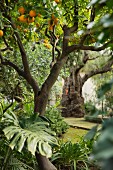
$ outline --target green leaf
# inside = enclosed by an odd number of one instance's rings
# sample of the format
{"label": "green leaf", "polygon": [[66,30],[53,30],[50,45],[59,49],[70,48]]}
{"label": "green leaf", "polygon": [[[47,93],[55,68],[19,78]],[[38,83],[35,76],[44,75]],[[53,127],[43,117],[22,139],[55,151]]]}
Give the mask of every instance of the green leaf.
{"label": "green leaf", "polygon": [[37,143],[39,139],[38,138],[33,136],[32,134],[30,137],[29,136],[27,140],[28,150],[34,155],[35,155],[37,144]]}
{"label": "green leaf", "polygon": [[84,139],[86,140],[90,140],[94,138],[97,132],[98,125],[94,126],[85,136]]}
{"label": "green leaf", "polygon": [[41,155],[46,156],[45,152],[43,150],[42,145],[42,141],[40,139],[38,148]]}
{"label": "green leaf", "polygon": [[41,144],[43,145],[42,146],[44,153],[45,151],[45,154],[47,157],[48,158],[52,156],[52,149],[50,145],[46,142],[45,142]]}
{"label": "green leaf", "polygon": [[110,82],[106,83],[103,85],[101,87],[98,91],[98,98],[104,97],[102,96],[111,89],[113,84],[113,78]]}
{"label": "green leaf", "polygon": [[[52,129],[47,128],[46,125],[48,126],[48,123],[44,121],[37,118],[38,119],[33,119],[30,117],[26,119],[24,118],[22,119],[21,117],[21,122],[24,122],[24,126],[21,127],[21,123],[19,126],[19,121],[18,120],[14,115],[14,122],[10,121],[11,119],[12,121],[12,117],[8,116],[5,121],[7,122],[7,118],[9,120],[9,124],[14,124],[13,126],[9,126],[4,129],[3,128],[4,133],[8,140],[11,140],[11,143],[8,145],[13,149],[17,149],[20,153],[25,145],[26,147],[25,143],[27,142],[27,147],[28,151],[30,151],[34,156],[38,145],[39,147],[39,152],[43,155],[49,157],[51,157],[52,153],[52,150],[50,145],[48,144],[57,144],[57,140],[56,139],[53,135],[54,135],[53,131],[50,130]],[[17,122],[18,122],[18,123],[14,123]]]}
{"label": "green leaf", "polygon": [[16,132],[17,134],[18,129],[17,131],[17,127],[13,126],[9,126],[4,129],[3,130],[3,131],[5,134],[8,140],[10,140],[15,134]]}
{"label": "green leaf", "polygon": [[16,146],[19,139],[21,135],[21,133],[18,133],[14,138],[10,144],[8,145],[12,148],[10,149],[14,149],[15,145]]}
{"label": "green leaf", "polygon": [[22,134],[21,133],[21,137],[18,143],[18,149],[16,149],[20,152],[21,152],[24,146],[26,140],[26,136]]}

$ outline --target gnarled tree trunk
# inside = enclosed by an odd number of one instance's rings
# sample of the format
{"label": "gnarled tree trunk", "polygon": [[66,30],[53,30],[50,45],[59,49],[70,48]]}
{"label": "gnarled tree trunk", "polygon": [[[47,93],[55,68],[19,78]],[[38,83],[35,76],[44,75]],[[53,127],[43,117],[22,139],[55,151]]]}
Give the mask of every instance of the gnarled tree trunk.
{"label": "gnarled tree trunk", "polygon": [[62,99],[61,103],[63,107],[62,110],[62,115],[65,117],[83,117],[85,112],[84,111],[84,98],[82,96],[82,86],[81,77],[80,75],[75,73],[76,72],[72,72],[69,77],[65,79],[64,83]]}

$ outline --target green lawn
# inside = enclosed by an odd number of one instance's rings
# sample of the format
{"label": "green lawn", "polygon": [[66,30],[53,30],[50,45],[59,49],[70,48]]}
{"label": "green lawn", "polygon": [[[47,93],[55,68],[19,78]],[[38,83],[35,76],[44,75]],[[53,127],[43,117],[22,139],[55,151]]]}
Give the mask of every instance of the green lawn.
{"label": "green lawn", "polygon": [[70,127],[66,133],[62,136],[62,140],[63,142],[70,141],[73,143],[78,142],[82,136],[83,136],[89,131],[86,130],[75,128]]}
{"label": "green lawn", "polygon": [[64,134],[62,138],[63,142],[65,142],[71,140],[74,144],[74,142],[78,142],[82,136],[84,136],[88,131],[89,130],[79,129],[81,128],[79,127],[84,128],[90,129],[94,126],[98,124],[94,123],[93,123],[85,121],[85,119],[83,118],[65,118],[65,120],[70,126],[70,127],[66,133]]}

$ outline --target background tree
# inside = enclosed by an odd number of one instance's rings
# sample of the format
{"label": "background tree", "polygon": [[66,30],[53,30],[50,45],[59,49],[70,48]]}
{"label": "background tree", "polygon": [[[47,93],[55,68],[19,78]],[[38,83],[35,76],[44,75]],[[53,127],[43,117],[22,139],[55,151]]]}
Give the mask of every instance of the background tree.
{"label": "background tree", "polygon": [[[62,1],[49,1],[51,0],[44,1],[40,0],[39,2],[32,0],[28,1],[18,0],[12,1],[2,0],[0,3],[1,20],[0,41],[1,42],[0,49],[0,60],[2,66],[12,67],[18,73],[19,77],[21,76],[23,81],[26,80],[26,84],[29,84],[33,93],[34,97],[34,114],[39,113],[40,115],[44,115],[48,98],[50,91],[58,76],[62,68],[68,59],[68,55],[74,51],[83,50],[100,51],[106,48],[112,41],[112,37],[110,38],[106,36],[106,40],[105,43],[97,44],[92,44],[87,40],[93,37],[97,40],[97,38],[101,31],[101,29],[91,29],[92,23],[93,21],[97,22],[102,15],[107,12],[105,8],[101,8],[98,13],[98,8],[94,5],[90,6],[88,10],[87,7],[89,1],[74,1],[72,0],[68,2],[63,0]],[[31,68],[32,65],[30,59],[32,52],[36,48],[37,44],[43,44],[49,49],[51,49],[51,58],[50,71],[48,75],[40,86],[38,81],[32,73]],[[56,169],[50,162],[48,158],[41,155],[41,153],[36,152],[36,158],[38,163],[41,170],[52,170]],[[29,54],[28,44],[33,44]],[[72,38],[76,39],[76,42],[69,42]],[[47,37],[49,43],[43,40]],[[77,35],[77,31],[85,29],[81,31]],[[90,25],[86,27],[88,23]],[[32,58],[36,58],[33,55]]]}
{"label": "background tree", "polygon": [[[112,53],[105,51],[103,52],[103,56],[101,53],[91,52],[93,53],[87,52],[87,54],[84,50],[84,53],[76,52],[76,56],[76,60],[74,60],[75,57],[71,56],[70,55],[70,60],[72,60],[68,62],[70,66],[70,76],[65,79],[63,91],[62,101],[62,105],[63,107],[62,112],[63,116],[70,117],[70,116],[77,117],[83,117],[85,113],[84,106],[84,99],[82,95],[82,88],[85,82],[90,78],[98,74],[102,74],[112,70],[112,68],[113,60],[111,59]],[[89,86],[89,90],[90,92],[90,88]]]}

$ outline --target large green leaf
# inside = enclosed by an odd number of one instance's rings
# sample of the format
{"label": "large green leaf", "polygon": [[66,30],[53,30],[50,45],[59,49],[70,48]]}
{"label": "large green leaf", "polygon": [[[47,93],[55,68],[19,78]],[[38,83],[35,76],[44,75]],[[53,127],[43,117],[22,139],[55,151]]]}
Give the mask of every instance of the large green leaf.
{"label": "large green leaf", "polygon": [[7,126],[7,127],[3,129],[3,131],[5,135],[10,142],[9,146],[13,149],[16,148],[20,153],[26,144],[27,142],[27,147],[28,151],[30,151],[34,156],[37,148],[38,147],[39,152],[43,155],[49,157],[51,157],[52,153],[52,149],[50,145],[57,145],[57,141],[55,136],[55,133],[50,130],[47,126],[48,126],[48,122],[43,121],[37,118],[36,116],[36,119],[28,118],[25,120],[24,120],[20,122],[24,122],[24,126],[21,127],[21,123],[20,125],[19,122],[16,116],[14,114],[13,119],[13,124],[15,125],[12,125],[12,121],[10,123],[10,119],[12,120],[12,114],[11,116],[7,114],[5,118],[3,120],[7,122],[8,122],[7,118],[8,120],[9,118],[9,123],[12,126]]}

